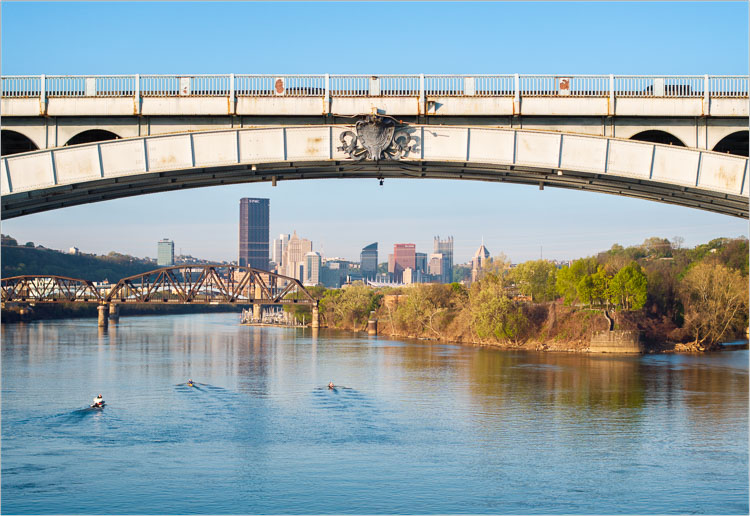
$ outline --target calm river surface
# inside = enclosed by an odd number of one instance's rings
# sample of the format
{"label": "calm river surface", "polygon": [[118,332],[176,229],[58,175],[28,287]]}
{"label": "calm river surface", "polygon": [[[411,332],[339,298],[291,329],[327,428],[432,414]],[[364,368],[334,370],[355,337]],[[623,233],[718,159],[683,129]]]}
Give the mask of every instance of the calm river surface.
{"label": "calm river surface", "polygon": [[[742,350],[707,355],[593,356],[553,353],[511,352],[423,342],[402,342],[321,331],[314,339],[310,330],[239,327],[237,314],[126,317],[106,334],[99,334],[95,320],[64,320],[2,326],[2,513],[60,514],[269,513],[597,513],[659,513],[748,514],[748,351]],[[108,401],[103,410],[86,409],[98,392]],[[332,380],[341,387],[331,392],[325,386]],[[195,388],[186,387],[188,377],[200,383]]]}

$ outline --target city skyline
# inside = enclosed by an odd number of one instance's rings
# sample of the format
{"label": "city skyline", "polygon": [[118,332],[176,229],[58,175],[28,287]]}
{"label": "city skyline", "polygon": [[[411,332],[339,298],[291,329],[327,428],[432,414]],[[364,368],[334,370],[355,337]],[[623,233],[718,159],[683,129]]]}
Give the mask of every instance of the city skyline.
{"label": "city skyline", "polygon": [[[345,11],[335,4],[232,3],[228,4],[177,3],[6,3],[2,3],[3,26],[1,52],[3,74],[231,73],[439,73],[501,73],[748,74],[747,3],[461,3],[348,4]],[[382,187],[376,180],[312,180],[214,187],[146,195],[57,210],[3,221],[3,233],[62,250],[76,245],[83,252],[104,254],[113,250],[137,256],[152,256],[152,243],[168,234],[185,253],[216,261],[236,260],[236,201],[243,197],[269,198],[275,207],[270,234],[297,232],[316,242],[321,254],[356,259],[363,245],[376,240],[384,250],[399,242],[414,242],[419,250],[430,251],[433,234],[454,234],[454,262],[468,263],[483,238],[488,248],[517,262],[543,257],[565,260],[591,255],[617,244],[634,246],[653,236],[667,238],[682,237],[688,247],[719,237],[748,236],[746,220],[681,207],[610,195],[517,185],[448,180],[386,179]],[[343,62],[334,49],[340,40],[335,34],[322,34],[309,20],[322,16],[332,24],[348,24],[353,19],[371,19],[394,7],[403,17],[430,17],[432,31],[422,36],[420,61],[402,52],[400,28],[383,26],[375,48],[364,50],[361,60]],[[290,45],[264,52],[216,52],[201,39],[184,38],[185,31],[196,31],[223,42],[223,48],[250,49],[263,46],[282,30],[290,35]],[[219,29],[228,16],[266,20],[251,34],[236,34]],[[524,24],[504,26],[504,39],[496,38],[497,19],[527,19],[532,15],[536,21],[533,39]],[[590,27],[608,27],[611,39],[628,44],[595,45]],[[684,38],[684,27],[704,26],[707,37]],[[524,41],[523,47],[495,57],[512,40]],[[658,34],[658,52],[654,52],[655,39],[630,34],[636,25],[641,34]],[[565,51],[549,50],[559,48],[560,20],[564,19]],[[161,24],[179,12],[186,24]],[[145,37],[133,39],[130,26],[142,26]],[[454,41],[472,41],[471,51]],[[172,42],[181,40],[181,52],[174,52]],[[110,45],[90,45],[96,40],[109,41]]]}
{"label": "city skyline", "polygon": [[[671,241],[681,239],[682,247],[694,247],[717,238],[748,238],[748,231],[736,234],[715,235],[704,239],[689,240],[681,235],[651,234],[640,240],[619,240],[606,247],[595,248],[588,254],[555,256],[555,247],[542,244],[535,246],[530,243],[528,258],[516,259],[499,242],[488,243],[486,238],[481,237],[477,240],[454,239],[454,249],[460,249],[462,258],[453,260],[453,265],[470,265],[474,258],[474,254],[480,245],[498,250],[490,254],[492,258],[503,255],[514,264],[539,259],[561,262],[565,262],[606,251],[616,244],[628,247],[641,245],[645,240],[652,237],[665,238]],[[30,241],[47,248],[64,252],[73,247],[83,254],[105,255],[113,251],[134,256],[138,258],[157,260],[158,254],[148,249],[154,246],[152,241],[137,246],[147,251],[143,254],[133,253],[121,248],[111,248],[87,249],[75,242],[63,242],[59,246],[51,245],[44,241],[27,238],[3,230],[3,234],[15,239],[20,243]],[[325,260],[343,259],[352,263],[360,263],[363,245],[357,248],[358,243],[354,243],[351,252],[334,254],[312,247]],[[422,254],[430,255],[434,237],[426,237],[421,239],[407,238],[392,242],[389,247],[380,241],[373,243],[392,249],[393,245],[404,242],[414,243],[417,255]],[[179,256],[189,256],[201,260],[222,263],[238,263],[236,253],[222,257],[208,256],[181,245]],[[388,264],[387,253],[385,258],[379,257],[377,265]],[[269,248],[269,260],[273,262],[273,249]],[[236,249],[236,239],[231,245]],[[174,244],[176,239],[168,238]],[[297,232],[293,230],[287,236]],[[424,254],[420,249],[427,250]],[[365,238],[363,242],[371,240]]]}

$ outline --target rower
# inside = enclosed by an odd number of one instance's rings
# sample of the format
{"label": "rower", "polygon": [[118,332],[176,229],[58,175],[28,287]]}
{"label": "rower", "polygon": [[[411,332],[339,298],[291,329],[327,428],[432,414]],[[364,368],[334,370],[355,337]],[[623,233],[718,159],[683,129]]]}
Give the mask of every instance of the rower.
{"label": "rower", "polygon": [[328,389],[335,389],[335,387],[332,381],[328,383]]}
{"label": "rower", "polygon": [[100,407],[104,406],[105,403],[103,399],[101,394],[100,394],[95,398],[94,398],[92,407]]}

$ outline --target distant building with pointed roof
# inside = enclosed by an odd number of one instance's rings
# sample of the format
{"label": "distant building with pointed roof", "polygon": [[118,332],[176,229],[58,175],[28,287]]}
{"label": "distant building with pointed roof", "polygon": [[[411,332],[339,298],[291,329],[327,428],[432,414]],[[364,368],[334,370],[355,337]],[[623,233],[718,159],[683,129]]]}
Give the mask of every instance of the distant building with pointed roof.
{"label": "distant building with pointed roof", "polygon": [[292,236],[287,243],[282,259],[283,266],[281,270],[285,271],[281,274],[304,281],[303,271],[307,253],[312,252],[312,243],[310,240],[298,237],[295,230]]}
{"label": "distant building with pointed roof", "polygon": [[478,280],[482,270],[485,268],[490,258],[490,253],[484,245],[483,242],[476,252],[472,260],[472,272],[471,281],[474,282]]}

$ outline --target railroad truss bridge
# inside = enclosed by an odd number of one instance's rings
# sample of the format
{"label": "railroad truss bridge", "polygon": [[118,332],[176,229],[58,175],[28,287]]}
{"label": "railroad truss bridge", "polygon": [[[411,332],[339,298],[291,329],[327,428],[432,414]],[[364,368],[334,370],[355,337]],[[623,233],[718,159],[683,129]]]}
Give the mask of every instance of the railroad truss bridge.
{"label": "railroad truss bridge", "polygon": [[261,307],[271,305],[306,305],[312,307],[312,327],[318,327],[318,303],[297,279],[250,267],[213,264],[209,265],[186,265],[166,267],[121,279],[115,285],[95,285],[92,281],[53,275],[25,275],[0,279],[0,292],[3,308],[10,304],[33,305],[40,303],[80,303],[97,304],[99,311],[99,325],[106,327],[108,318],[118,320],[120,304],[168,304],[253,305],[254,318],[259,319]]}

